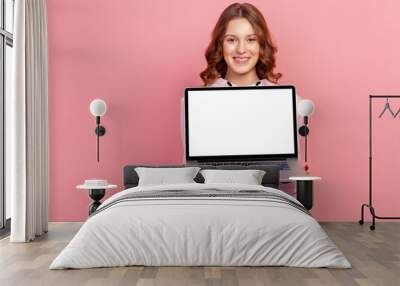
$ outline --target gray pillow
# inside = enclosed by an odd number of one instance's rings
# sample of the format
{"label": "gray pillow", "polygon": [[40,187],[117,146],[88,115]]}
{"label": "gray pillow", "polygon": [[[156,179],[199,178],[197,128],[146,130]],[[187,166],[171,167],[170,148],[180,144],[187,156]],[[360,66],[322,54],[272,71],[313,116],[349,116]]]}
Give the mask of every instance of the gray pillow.
{"label": "gray pillow", "polygon": [[138,186],[153,185],[176,184],[195,183],[194,179],[201,168],[197,167],[193,167],[171,168],[154,168],[138,167],[134,169],[138,175],[139,179]]}
{"label": "gray pillow", "polygon": [[208,169],[200,171],[200,172],[204,178],[206,183],[231,183],[242,184],[257,185],[261,185],[264,176],[266,172],[261,170],[211,170]]}

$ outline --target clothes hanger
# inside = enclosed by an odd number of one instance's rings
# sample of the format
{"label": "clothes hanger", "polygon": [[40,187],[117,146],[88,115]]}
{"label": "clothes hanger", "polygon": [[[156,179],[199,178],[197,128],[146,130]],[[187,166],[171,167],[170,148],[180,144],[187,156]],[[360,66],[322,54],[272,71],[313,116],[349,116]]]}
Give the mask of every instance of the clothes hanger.
{"label": "clothes hanger", "polygon": [[396,115],[395,115],[390,106],[390,104],[388,98],[386,98],[386,102],[383,110],[379,116],[380,119],[386,111],[387,110],[389,111],[393,118],[395,118],[399,112],[400,110],[396,112]]}

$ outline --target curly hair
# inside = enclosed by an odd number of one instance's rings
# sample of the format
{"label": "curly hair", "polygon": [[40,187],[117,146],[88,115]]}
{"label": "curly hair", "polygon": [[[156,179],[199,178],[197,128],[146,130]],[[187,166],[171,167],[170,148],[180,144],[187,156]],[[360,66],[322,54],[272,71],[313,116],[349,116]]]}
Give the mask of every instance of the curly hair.
{"label": "curly hair", "polygon": [[220,16],[213,30],[211,40],[206,50],[205,56],[207,63],[207,68],[199,74],[205,85],[206,86],[213,83],[219,77],[225,78],[227,71],[227,65],[223,56],[223,40],[229,21],[238,18],[244,18],[248,20],[255,31],[260,47],[259,59],[256,65],[256,70],[257,74],[260,79],[266,79],[272,82],[277,83],[282,74],[280,73],[274,73],[274,68],[276,67],[275,56],[277,50],[276,46],[272,43],[272,39],[265,20],[261,12],[254,6],[248,3],[234,3],[227,7]]}

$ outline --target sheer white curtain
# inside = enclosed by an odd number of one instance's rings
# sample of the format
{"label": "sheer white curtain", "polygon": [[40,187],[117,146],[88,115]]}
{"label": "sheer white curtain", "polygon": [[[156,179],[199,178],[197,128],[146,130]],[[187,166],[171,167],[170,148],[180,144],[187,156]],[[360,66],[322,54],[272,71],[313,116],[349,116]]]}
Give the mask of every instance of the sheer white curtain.
{"label": "sheer white curtain", "polygon": [[47,82],[47,44],[46,11],[45,0],[15,0],[14,39],[14,57],[15,63],[13,75],[13,91],[10,97],[5,99],[9,101],[10,108],[6,113],[6,136],[9,136],[6,145],[7,154],[6,161],[8,172],[9,187],[11,188],[11,231],[10,242],[28,242],[47,231],[48,227],[48,106],[47,101],[48,97]]}

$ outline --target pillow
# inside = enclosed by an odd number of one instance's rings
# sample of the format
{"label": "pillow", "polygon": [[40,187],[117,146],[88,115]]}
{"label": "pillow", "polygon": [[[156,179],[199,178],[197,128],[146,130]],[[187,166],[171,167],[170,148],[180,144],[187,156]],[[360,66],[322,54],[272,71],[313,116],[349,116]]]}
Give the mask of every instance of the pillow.
{"label": "pillow", "polygon": [[200,171],[205,180],[205,183],[233,183],[242,184],[257,185],[261,185],[264,176],[266,172],[261,170],[210,170],[208,169]]}
{"label": "pillow", "polygon": [[171,168],[154,168],[138,167],[134,169],[138,173],[139,181],[138,186],[153,185],[174,184],[195,183],[193,179],[195,178],[200,169],[199,167],[193,167]]}

